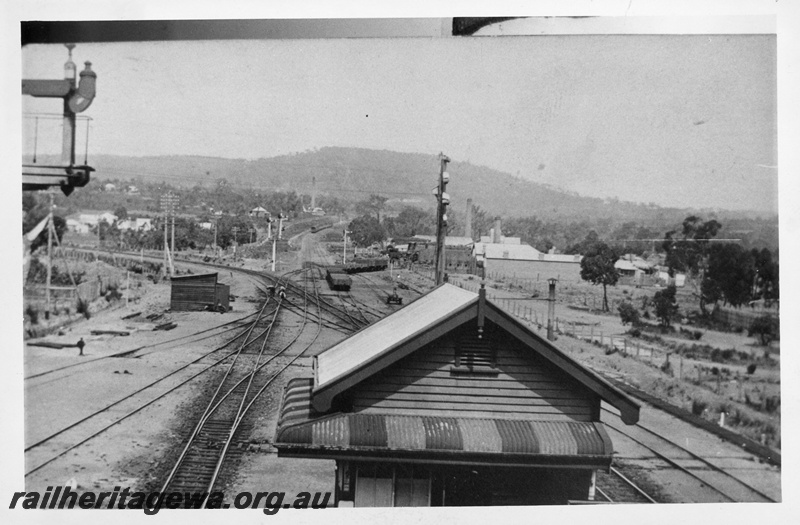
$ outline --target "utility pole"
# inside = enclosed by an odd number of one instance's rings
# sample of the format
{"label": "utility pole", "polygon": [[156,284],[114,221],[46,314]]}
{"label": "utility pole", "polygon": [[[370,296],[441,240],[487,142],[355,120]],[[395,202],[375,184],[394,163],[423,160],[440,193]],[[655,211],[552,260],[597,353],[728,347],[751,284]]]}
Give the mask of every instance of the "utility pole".
{"label": "utility pole", "polygon": [[175,252],[175,214],[177,207],[179,199],[178,195],[174,195],[170,192],[171,206],[172,223],[171,234],[171,253],[174,258]]}
{"label": "utility pole", "polygon": [[53,221],[53,195],[52,191],[49,195],[50,199],[48,219],[48,249],[47,247],[48,261],[46,283],[46,310],[45,315],[46,319],[49,319],[51,311],[51,288],[52,266],[52,253]]}
{"label": "utility pole", "polygon": [[213,219],[214,233],[213,246],[214,256],[216,259],[217,253],[217,230],[218,218],[214,217]]}
{"label": "utility pole", "polygon": [[277,256],[276,247],[276,243],[277,241],[276,237],[273,237],[272,254],[272,260],[271,271],[274,273],[276,269],[276,254]]}
{"label": "utility pole", "polygon": [[347,233],[353,233],[345,229],[343,231],[343,258],[342,263],[346,265],[346,255],[347,237]]}
{"label": "utility pole", "polygon": [[169,192],[161,197],[161,207],[164,213],[164,276],[168,276],[168,253],[169,249],[168,234],[168,226],[170,217],[173,216],[173,254],[174,252],[174,212],[175,196],[170,192]]}
{"label": "utility pole", "polygon": [[449,196],[445,191],[447,183],[449,182],[449,175],[446,170],[447,166],[451,159],[440,152],[439,157],[440,162],[439,181],[438,185],[432,190],[437,199],[437,242],[435,252],[435,285],[440,285],[444,280],[445,266],[445,244],[447,220],[446,212],[446,208],[450,201]]}
{"label": "utility pole", "polygon": [[232,228],[233,238],[233,250],[234,258],[235,260],[237,245],[237,236],[239,229],[236,225]]}
{"label": "utility pole", "polygon": [[279,215],[279,220],[278,235],[278,239],[282,239],[282,234],[283,226],[282,226],[284,218],[285,218],[282,213],[282,211]]}

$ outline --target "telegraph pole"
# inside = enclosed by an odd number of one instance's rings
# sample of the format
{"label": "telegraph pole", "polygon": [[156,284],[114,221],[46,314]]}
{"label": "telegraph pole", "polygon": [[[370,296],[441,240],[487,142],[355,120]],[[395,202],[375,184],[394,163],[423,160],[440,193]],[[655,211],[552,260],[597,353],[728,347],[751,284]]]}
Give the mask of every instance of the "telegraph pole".
{"label": "telegraph pole", "polygon": [[172,218],[171,241],[171,251],[173,258],[175,253],[175,214],[177,206],[179,199],[178,195],[174,195],[170,193],[171,204],[172,208]]}
{"label": "telegraph pole", "polygon": [[237,240],[239,228],[235,225],[232,229],[233,237],[233,247],[234,259],[235,259],[238,242]]}
{"label": "telegraph pole", "polygon": [[272,260],[271,271],[274,273],[276,269],[276,258],[277,254],[276,247],[277,240],[276,237],[273,237],[272,252]]}
{"label": "telegraph pole", "polygon": [[347,233],[353,233],[345,229],[343,231],[343,264],[346,264],[346,255],[347,237]]}
{"label": "telegraph pole", "polygon": [[164,213],[164,276],[168,276],[168,270],[167,268],[169,264],[168,254],[169,250],[168,233],[168,225],[172,216],[173,231],[172,248],[172,253],[174,253],[174,209],[176,198],[171,192],[169,192],[161,197],[161,207]]}
{"label": "telegraph pole", "polygon": [[216,259],[217,253],[217,230],[218,218],[214,217],[213,220],[214,231],[213,246],[214,256]]}
{"label": "telegraph pole", "polygon": [[48,231],[48,246],[47,250],[48,256],[48,261],[46,283],[46,319],[49,319],[51,311],[51,288],[52,266],[52,252],[53,222],[53,192],[49,193],[50,201],[47,227]]}
{"label": "telegraph pole", "polygon": [[447,221],[446,208],[450,201],[449,195],[445,192],[446,186],[449,181],[449,175],[446,170],[450,158],[440,152],[439,157],[440,162],[439,181],[438,185],[432,190],[437,199],[437,242],[435,252],[435,285],[440,285],[444,280],[445,266],[445,242]]}

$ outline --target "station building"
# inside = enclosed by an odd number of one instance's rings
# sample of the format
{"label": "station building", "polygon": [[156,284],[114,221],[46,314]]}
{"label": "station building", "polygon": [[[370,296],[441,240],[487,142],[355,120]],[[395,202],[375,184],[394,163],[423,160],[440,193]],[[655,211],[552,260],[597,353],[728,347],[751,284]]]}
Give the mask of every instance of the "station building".
{"label": "station building", "polygon": [[445,283],[401,309],[322,352],[314,358],[313,377],[292,378],[285,389],[274,444],[280,456],[336,460],[335,499],[337,506],[443,506],[563,504],[573,500],[593,500],[595,471],[610,468],[614,447],[600,419],[601,400],[618,409],[625,424],[636,424],[640,407],[622,392],[489,301],[482,290],[477,294]]}

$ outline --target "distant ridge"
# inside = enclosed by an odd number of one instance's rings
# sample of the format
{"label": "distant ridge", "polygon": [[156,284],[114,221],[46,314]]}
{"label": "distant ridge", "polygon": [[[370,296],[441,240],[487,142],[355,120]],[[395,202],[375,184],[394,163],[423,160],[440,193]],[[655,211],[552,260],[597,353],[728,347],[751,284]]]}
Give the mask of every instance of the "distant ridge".
{"label": "distant ridge", "polygon": [[[438,175],[438,155],[340,147],[326,147],[320,149],[268,158],[252,160],[194,156],[135,157],[108,155],[93,155],[89,163],[97,169],[93,180],[125,179],[164,183],[189,188],[198,185],[213,186],[221,179],[232,186],[265,191],[295,191],[300,194],[311,194],[312,178],[316,178],[317,192],[352,200],[364,199],[372,192],[422,207],[431,207],[434,201],[431,191],[436,184]],[[539,183],[527,181],[503,172],[454,159],[449,168],[451,179],[448,189],[455,213],[463,213],[468,198],[490,214],[511,217],[536,216],[547,220],[566,219],[600,219],[669,222],[680,220],[691,212],[706,215],[714,213],[732,214],[738,217],[770,217],[768,213],[672,208],[665,208],[654,205],[583,196]]]}

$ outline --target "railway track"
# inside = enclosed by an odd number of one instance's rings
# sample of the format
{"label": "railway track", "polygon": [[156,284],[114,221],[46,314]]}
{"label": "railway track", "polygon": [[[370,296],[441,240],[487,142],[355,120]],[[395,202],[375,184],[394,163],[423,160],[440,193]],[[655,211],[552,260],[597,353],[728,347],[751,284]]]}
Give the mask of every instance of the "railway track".
{"label": "railway track", "polygon": [[[253,341],[247,343],[246,336],[253,331],[257,323],[253,321],[246,330],[242,330],[228,341],[221,345],[188,362],[121,398],[46,436],[41,437],[25,447],[26,462],[38,464],[24,473],[26,477],[54,462],[73,450],[135,415],[180,388],[186,385],[237,355]],[[245,339],[237,350],[218,357],[218,353],[243,338]],[[38,451],[47,444],[51,449],[44,458],[45,452]],[[195,373],[191,367],[198,364],[204,367]],[[262,314],[268,303],[265,302],[262,308]],[[210,363],[204,362],[211,358],[215,359]]]}
{"label": "railway track", "polygon": [[[270,334],[278,318],[278,309],[270,324],[270,330],[264,335],[260,351],[254,363],[244,363],[247,370],[236,370],[233,364],[222,380],[192,432],[171,471],[163,482],[162,491],[211,493],[217,484],[224,465],[235,463],[241,453],[241,447],[235,446],[236,440],[247,436],[251,429],[246,417],[250,408],[267,388],[277,380],[286,369],[303,356],[319,335],[322,325],[318,322],[315,336],[302,350],[281,363],[276,361],[287,354],[304,332],[309,319],[308,310],[310,303],[318,305],[317,319],[321,318],[319,302],[308,300],[310,295],[306,290],[306,298],[303,302],[304,310],[303,320],[295,335],[287,342],[281,343],[281,348],[266,358],[265,351],[270,343],[274,343]],[[287,280],[280,283],[288,289]],[[318,299],[315,283],[314,296]],[[266,367],[274,361],[276,366]]]}
{"label": "railway track", "polygon": [[[683,487],[687,501],[702,502],[773,502],[777,501],[762,490],[741,479],[730,472],[730,468],[723,467],[717,459],[705,457],[674,441],[640,423],[633,426],[618,424],[606,421],[604,425],[614,433],[634,443],[652,457],[660,476],[664,479],[667,471],[673,472],[674,484]],[[616,413],[603,407],[603,411],[615,417]]]}
{"label": "railway track", "polygon": [[608,473],[602,472],[598,472],[597,481],[597,493],[599,497],[596,501],[605,501],[609,503],[658,503],[655,497],[650,495],[647,491],[617,468],[611,467]]}

